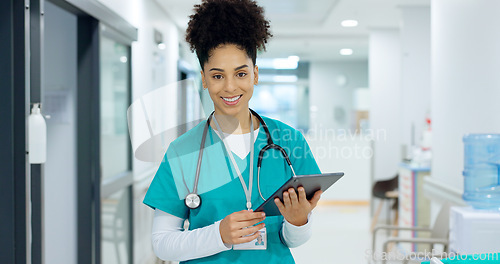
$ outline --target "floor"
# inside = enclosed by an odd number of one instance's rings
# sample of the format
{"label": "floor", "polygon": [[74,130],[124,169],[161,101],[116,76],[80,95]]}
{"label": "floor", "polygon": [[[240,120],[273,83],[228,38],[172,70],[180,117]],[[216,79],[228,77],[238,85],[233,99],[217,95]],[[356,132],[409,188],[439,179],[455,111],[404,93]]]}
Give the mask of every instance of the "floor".
{"label": "floor", "polygon": [[305,244],[297,248],[292,249],[292,253],[295,259],[297,264],[316,263],[345,263],[354,264],[369,263],[368,256],[371,249],[371,235],[369,231],[370,225],[370,210],[369,206],[345,206],[319,205],[314,211],[313,226],[313,237]]}

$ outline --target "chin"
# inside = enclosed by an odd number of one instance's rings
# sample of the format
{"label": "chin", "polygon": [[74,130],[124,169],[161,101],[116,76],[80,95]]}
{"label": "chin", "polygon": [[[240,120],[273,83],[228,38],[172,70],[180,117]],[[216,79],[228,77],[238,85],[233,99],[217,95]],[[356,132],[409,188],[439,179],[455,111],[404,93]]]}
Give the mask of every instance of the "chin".
{"label": "chin", "polygon": [[248,104],[244,104],[246,105],[240,105],[229,107],[226,105],[220,105],[218,108],[221,112],[222,113],[226,115],[235,116],[242,111],[248,110]]}
{"label": "chin", "polygon": [[244,108],[240,107],[232,107],[230,108],[226,107],[222,106],[224,107],[219,107],[219,109],[223,114],[228,115],[234,116],[238,114]]}

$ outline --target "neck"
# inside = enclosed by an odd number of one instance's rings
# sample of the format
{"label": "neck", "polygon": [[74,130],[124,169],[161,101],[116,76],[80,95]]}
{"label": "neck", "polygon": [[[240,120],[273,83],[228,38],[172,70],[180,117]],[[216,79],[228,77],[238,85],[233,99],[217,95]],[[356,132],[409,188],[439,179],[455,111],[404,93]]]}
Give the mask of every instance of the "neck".
{"label": "neck", "polygon": [[[248,108],[245,110],[240,112],[235,115],[229,115],[223,114],[219,111],[215,110],[214,114],[217,120],[217,121],[223,132],[231,134],[241,134],[250,133],[250,116],[251,114]],[[211,126],[215,129],[217,129],[215,122],[212,122]],[[252,119],[253,121],[253,114]]]}

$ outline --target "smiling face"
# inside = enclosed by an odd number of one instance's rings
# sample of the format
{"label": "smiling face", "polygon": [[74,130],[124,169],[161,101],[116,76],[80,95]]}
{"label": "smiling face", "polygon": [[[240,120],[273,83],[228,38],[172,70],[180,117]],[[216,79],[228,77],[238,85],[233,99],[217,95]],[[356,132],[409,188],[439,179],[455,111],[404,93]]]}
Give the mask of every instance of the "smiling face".
{"label": "smiling face", "polygon": [[248,118],[248,105],[253,93],[253,87],[258,81],[258,67],[253,65],[252,59],[248,57],[247,52],[233,44],[224,44],[214,49],[210,54],[209,60],[205,63],[201,72],[203,87],[207,88],[211,98],[214,103],[214,107],[217,114],[227,115],[235,117],[241,120]]}

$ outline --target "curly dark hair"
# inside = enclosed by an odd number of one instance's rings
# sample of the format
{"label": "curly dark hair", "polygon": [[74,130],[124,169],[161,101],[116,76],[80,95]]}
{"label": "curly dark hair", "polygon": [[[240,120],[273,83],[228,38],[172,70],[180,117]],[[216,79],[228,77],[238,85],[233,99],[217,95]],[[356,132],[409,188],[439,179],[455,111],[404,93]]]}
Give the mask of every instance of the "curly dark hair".
{"label": "curly dark hair", "polygon": [[194,14],[190,16],[190,19],[186,33],[186,40],[190,45],[191,51],[195,51],[202,68],[209,58],[211,51],[222,44],[234,44],[247,52],[248,57],[252,59],[254,66],[256,63],[257,50],[265,50],[265,45],[267,41],[272,35],[270,32],[270,22],[264,18],[264,9],[251,0],[202,0],[202,3],[194,6]]}

